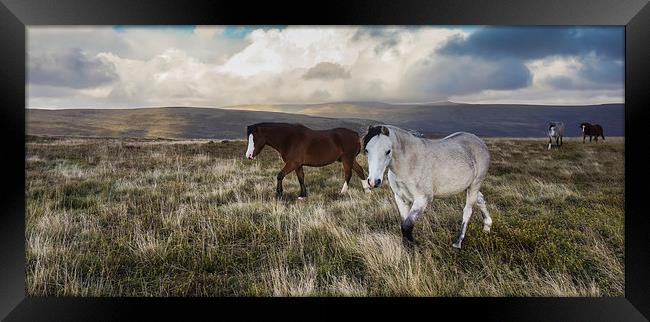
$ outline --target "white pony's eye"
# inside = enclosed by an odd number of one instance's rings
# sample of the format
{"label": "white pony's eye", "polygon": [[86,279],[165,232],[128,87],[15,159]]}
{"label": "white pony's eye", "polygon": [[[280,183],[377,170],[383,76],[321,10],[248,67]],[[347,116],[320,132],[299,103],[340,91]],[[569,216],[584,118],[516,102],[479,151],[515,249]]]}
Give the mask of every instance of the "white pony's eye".
{"label": "white pony's eye", "polygon": [[392,150],[388,150],[386,153],[386,155],[389,155],[391,151]]}

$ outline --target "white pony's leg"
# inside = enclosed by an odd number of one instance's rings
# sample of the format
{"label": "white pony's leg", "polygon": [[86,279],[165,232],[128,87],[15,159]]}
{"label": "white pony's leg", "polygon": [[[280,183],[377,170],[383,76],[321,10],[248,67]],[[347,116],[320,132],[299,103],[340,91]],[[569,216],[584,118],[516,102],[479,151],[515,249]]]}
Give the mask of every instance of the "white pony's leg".
{"label": "white pony's leg", "polygon": [[395,194],[394,193],[394,196],[400,215],[403,222],[408,216],[410,207],[407,204],[399,195]]}
{"label": "white pony's leg", "polygon": [[420,214],[424,211],[428,203],[428,199],[425,197],[416,197],[414,201],[412,206],[409,212],[409,218],[411,218],[414,222]]}
{"label": "white pony's leg", "polygon": [[483,215],[484,220],[484,224],[483,229],[485,232],[489,232],[491,228],[492,224],[492,220],[482,193],[479,190],[477,200],[477,204],[479,207]]}
{"label": "white pony's leg", "polygon": [[452,246],[460,249],[463,238],[464,239],[467,226],[471,217],[473,205],[477,202],[478,194],[478,190],[471,187],[467,190],[466,204],[463,210],[463,218],[460,230],[458,235]]}
{"label": "white pony's leg", "polygon": [[428,198],[424,197],[416,197],[411,208],[408,213],[407,217],[403,219],[401,226],[404,240],[405,239],[411,243],[416,243],[412,233],[415,222],[417,218],[425,209],[428,203]]}
{"label": "white pony's leg", "polygon": [[361,182],[363,189],[366,193],[370,193],[371,192],[370,187],[367,181],[362,179]]}

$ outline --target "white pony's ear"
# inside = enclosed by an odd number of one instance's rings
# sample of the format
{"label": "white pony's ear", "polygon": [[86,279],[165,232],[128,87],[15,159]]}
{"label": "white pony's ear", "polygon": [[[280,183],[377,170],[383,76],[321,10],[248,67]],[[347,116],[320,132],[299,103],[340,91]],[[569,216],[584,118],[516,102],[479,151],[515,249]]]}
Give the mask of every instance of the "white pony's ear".
{"label": "white pony's ear", "polygon": [[389,135],[389,131],[387,127],[382,126],[381,131],[381,133],[387,136]]}

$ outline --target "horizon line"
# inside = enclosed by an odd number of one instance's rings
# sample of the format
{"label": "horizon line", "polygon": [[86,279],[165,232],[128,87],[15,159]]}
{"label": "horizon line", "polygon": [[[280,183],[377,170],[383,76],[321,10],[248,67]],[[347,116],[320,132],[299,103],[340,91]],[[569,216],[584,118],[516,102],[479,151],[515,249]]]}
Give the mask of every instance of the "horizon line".
{"label": "horizon line", "polygon": [[165,108],[208,108],[227,109],[236,107],[256,105],[267,105],[271,106],[290,105],[318,105],[356,103],[374,103],[399,106],[400,105],[431,105],[438,104],[438,106],[444,106],[444,103],[462,105],[513,105],[536,106],[564,106],[568,107],[593,106],[606,105],[621,104],[625,105],[625,102],[612,102],[592,104],[558,104],[526,103],[483,103],[461,102],[445,100],[441,101],[425,102],[404,102],[394,103],[378,101],[366,101],[360,100],[358,101],[337,101],[314,103],[247,103],[221,106],[207,105],[146,105],[134,107],[49,107],[27,106],[24,109],[57,110],[84,109],[112,109],[116,110],[123,109]]}

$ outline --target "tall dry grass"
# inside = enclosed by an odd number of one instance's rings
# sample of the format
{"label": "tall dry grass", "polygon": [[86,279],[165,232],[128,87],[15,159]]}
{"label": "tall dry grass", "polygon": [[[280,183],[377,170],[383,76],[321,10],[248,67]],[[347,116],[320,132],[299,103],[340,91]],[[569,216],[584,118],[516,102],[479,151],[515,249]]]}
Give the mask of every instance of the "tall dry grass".
{"label": "tall dry grass", "polygon": [[[585,144],[567,140],[561,149],[548,151],[545,140],[486,139],[494,160],[482,189],[495,223],[490,234],[483,234],[480,213],[473,216],[461,252],[450,247],[460,223],[464,203],[463,194],[433,201],[416,224],[415,233],[421,245],[412,252],[402,246],[397,212],[388,186],[364,195],[356,176],[347,195],[339,195],[342,182],[341,164],[305,169],[309,199],[297,200],[299,188],[294,174],[284,179],[286,202],[274,201],[275,175],[283,163],[269,147],[254,161],[244,160],[245,142],[237,141],[145,141],[131,140],[30,138],[27,144],[26,167],[26,219],[27,293],[31,296],[51,295],[64,296],[402,296],[623,296],[624,287],[624,190],[623,141],[609,138],[606,144]],[[365,156],[357,157],[365,168]]]}

